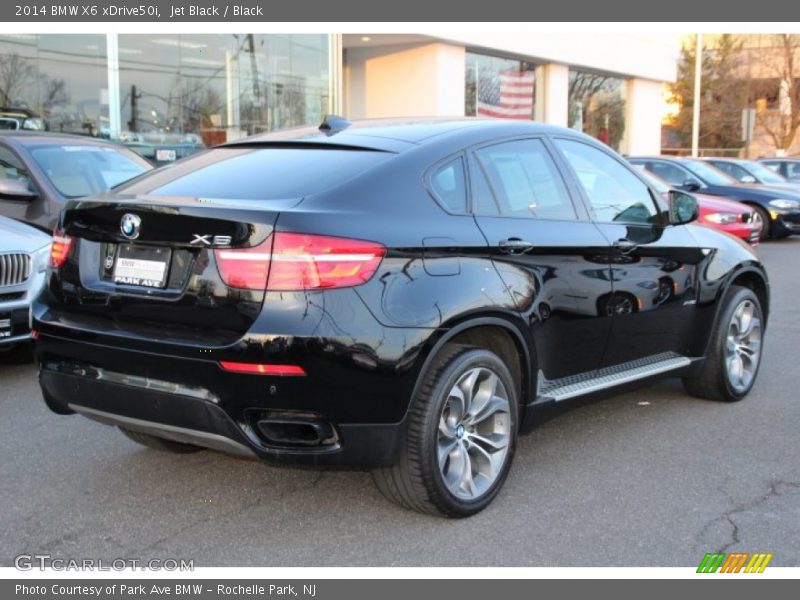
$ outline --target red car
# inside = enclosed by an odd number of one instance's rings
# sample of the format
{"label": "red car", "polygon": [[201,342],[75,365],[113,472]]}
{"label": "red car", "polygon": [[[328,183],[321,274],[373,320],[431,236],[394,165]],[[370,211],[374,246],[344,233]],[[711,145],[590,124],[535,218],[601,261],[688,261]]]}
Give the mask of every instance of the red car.
{"label": "red car", "polygon": [[[754,246],[758,245],[761,230],[764,224],[759,214],[747,205],[736,201],[708,195],[693,193],[698,202],[699,210],[699,216],[697,223],[725,232],[741,239]],[[646,169],[639,169],[647,178],[662,196],[666,196],[670,188],[666,182]]]}
{"label": "red car", "polygon": [[748,206],[739,202],[701,194],[692,194],[697,198],[699,207],[699,217],[697,222],[738,237],[754,246],[758,245],[760,233],[763,226],[763,222],[758,213]]}

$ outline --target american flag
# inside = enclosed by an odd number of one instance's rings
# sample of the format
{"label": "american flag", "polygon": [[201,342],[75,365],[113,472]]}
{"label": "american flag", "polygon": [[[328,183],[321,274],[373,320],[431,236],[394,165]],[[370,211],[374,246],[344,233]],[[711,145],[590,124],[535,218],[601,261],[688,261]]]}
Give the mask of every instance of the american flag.
{"label": "american flag", "polygon": [[480,72],[477,84],[477,116],[524,120],[532,119],[534,96],[535,75],[534,71],[526,71],[506,70],[498,73]]}

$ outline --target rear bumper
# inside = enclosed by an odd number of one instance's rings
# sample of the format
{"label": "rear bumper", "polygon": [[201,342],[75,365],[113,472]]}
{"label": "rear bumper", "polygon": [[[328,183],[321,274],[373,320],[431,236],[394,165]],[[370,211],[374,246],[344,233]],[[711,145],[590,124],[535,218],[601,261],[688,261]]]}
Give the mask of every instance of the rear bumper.
{"label": "rear bumper", "polygon": [[221,406],[218,398],[203,398],[200,389],[177,389],[173,391],[158,388],[160,383],[153,381],[149,389],[145,383],[131,385],[116,382],[92,369],[50,363],[40,365],[40,385],[52,408],[60,412],[73,411],[105,424],[122,427],[180,442],[202,446],[240,456],[263,459],[271,462],[312,466],[370,467],[385,466],[395,463],[400,437],[405,423],[375,424],[336,423],[337,442],[323,447],[296,448],[271,446],[260,439],[257,431],[246,423],[239,422]]}
{"label": "rear bumper", "polygon": [[[361,343],[353,346],[352,337],[343,337],[341,326],[334,332],[316,324],[314,336],[251,333],[232,346],[212,348],[121,336],[115,331],[90,331],[39,305],[34,305],[34,327],[39,333],[35,349],[45,401],[57,413],[77,412],[99,421],[167,438],[279,463],[367,468],[394,464],[405,427],[405,416],[423,360],[424,331],[388,328],[375,331],[376,323],[363,318],[355,323],[370,328],[370,336],[360,335]],[[307,376],[289,377],[229,372],[220,366],[224,360],[301,366]],[[295,427],[298,419],[310,431],[321,431],[318,442],[296,439],[275,441],[275,430],[265,431],[265,421],[287,428]],[[288,327],[295,321],[274,322]],[[376,340],[374,346],[362,340]]]}

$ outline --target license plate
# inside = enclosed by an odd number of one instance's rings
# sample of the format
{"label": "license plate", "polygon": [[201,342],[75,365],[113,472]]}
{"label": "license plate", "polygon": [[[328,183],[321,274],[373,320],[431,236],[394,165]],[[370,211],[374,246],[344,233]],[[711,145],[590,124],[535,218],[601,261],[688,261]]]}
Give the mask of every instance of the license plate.
{"label": "license plate", "polygon": [[166,284],[169,262],[171,254],[170,248],[154,248],[138,247],[130,245],[120,245],[118,250],[114,265],[113,281],[118,284],[128,285],[152,288],[163,288]]}
{"label": "license plate", "polygon": [[165,149],[156,149],[156,160],[160,162],[171,162],[175,161],[177,157],[175,150]]}
{"label": "license plate", "polygon": [[7,338],[12,336],[12,321],[4,315],[0,315],[0,339]]}

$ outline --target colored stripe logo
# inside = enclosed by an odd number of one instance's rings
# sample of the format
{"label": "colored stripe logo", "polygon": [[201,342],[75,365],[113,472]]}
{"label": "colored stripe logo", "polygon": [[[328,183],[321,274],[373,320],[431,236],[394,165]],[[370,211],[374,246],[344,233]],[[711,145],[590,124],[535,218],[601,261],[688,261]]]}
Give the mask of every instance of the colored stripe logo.
{"label": "colored stripe logo", "polygon": [[737,552],[728,554],[724,553],[706,553],[697,569],[696,573],[763,573],[774,555],[771,553],[748,553]]}

